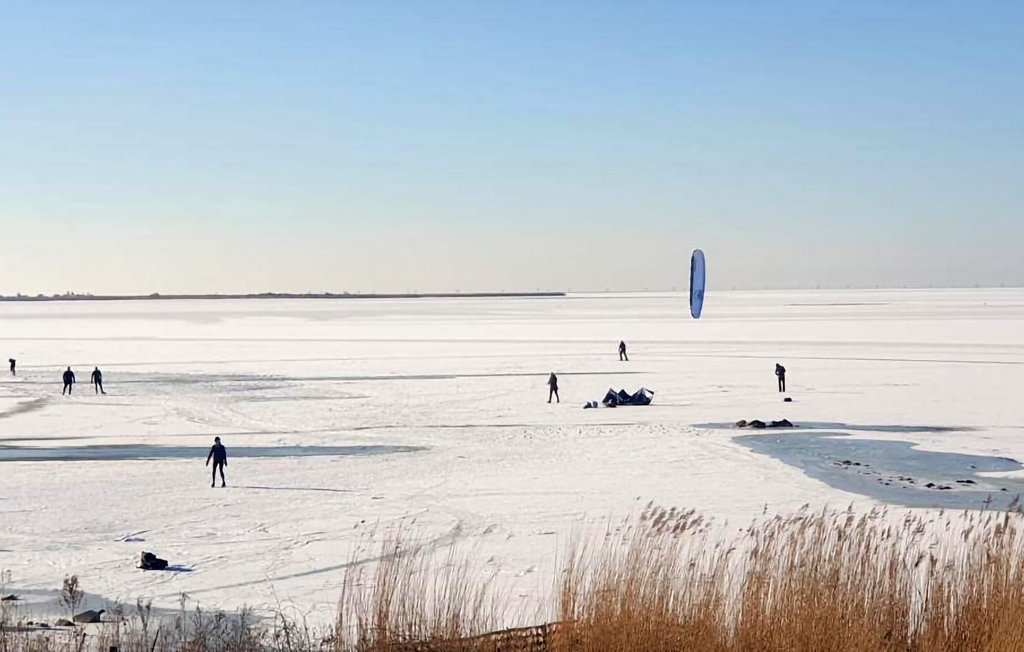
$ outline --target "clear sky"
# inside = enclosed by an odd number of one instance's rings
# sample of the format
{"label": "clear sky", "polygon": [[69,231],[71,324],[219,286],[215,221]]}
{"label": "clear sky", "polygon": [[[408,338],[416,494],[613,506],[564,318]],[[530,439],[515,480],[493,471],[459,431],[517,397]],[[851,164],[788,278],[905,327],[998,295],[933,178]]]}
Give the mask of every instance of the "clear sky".
{"label": "clear sky", "polygon": [[410,291],[667,289],[685,286],[690,248],[707,251],[710,285],[719,288],[887,286],[1024,285],[1024,2],[873,0],[650,2],[494,0],[386,2],[146,1],[47,2],[0,0],[0,292]]}

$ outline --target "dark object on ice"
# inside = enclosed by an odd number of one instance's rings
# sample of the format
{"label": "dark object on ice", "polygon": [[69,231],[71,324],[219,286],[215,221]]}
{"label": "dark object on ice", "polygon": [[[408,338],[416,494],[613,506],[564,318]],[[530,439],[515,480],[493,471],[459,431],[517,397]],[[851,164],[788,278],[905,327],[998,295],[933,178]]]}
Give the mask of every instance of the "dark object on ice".
{"label": "dark object on ice", "polygon": [[76,381],[76,378],[74,373],[69,366],[63,374],[62,377],[63,383],[62,396],[66,393],[70,395],[73,387]]}
{"label": "dark object on ice", "polygon": [[105,610],[101,610],[97,611],[93,610],[87,610],[74,616],[73,620],[77,623],[98,623],[102,621],[101,617]]}
{"label": "dark object on ice", "polygon": [[606,407],[611,407],[613,408],[617,406],[614,404],[604,405],[597,401],[589,401],[584,405],[584,409]]}
{"label": "dark object on ice", "polygon": [[792,402],[792,398],[790,397],[785,397],[783,400],[783,402],[791,403]]}
{"label": "dark object on ice", "polygon": [[9,362],[10,368],[10,372],[12,375],[16,375],[16,359],[10,357]]}
{"label": "dark object on ice", "polygon": [[783,394],[786,390],[786,383],[785,379],[786,373],[786,369],[782,365],[777,363],[775,369],[775,374],[778,378],[778,391]]}
{"label": "dark object on ice", "polygon": [[60,627],[73,627],[74,623],[66,619],[59,619],[55,622],[55,626]]}
{"label": "dark object on ice", "polygon": [[770,428],[792,428],[796,426],[786,419],[776,421],[772,421],[767,424],[760,420],[756,419],[751,421],[741,420],[734,425],[739,428],[753,428],[757,429]]}
{"label": "dark object on ice", "polygon": [[141,554],[140,562],[138,568],[145,570],[165,570],[168,566],[168,562],[155,556],[155,554],[143,551]]}
{"label": "dark object on ice", "polygon": [[611,388],[602,401],[603,405],[610,406],[628,405],[637,406],[645,406],[650,404],[653,398],[654,392],[642,387],[632,394],[623,389],[617,392]]}
{"label": "dark object on ice", "polygon": [[962,484],[976,484],[976,482],[972,480],[968,479],[959,479],[961,480],[956,480],[957,483]]}
{"label": "dark object on ice", "polygon": [[7,602],[12,601],[16,601],[20,600],[19,596],[15,594],[11,594],[1,597],[0,601]]}
{"label": "dark object on ice", "polygon": [[626,350],[626,345],[624,341],[620,341],[618,349],[619,354],[620,358],[620,361],[628,361],[628,356]]}

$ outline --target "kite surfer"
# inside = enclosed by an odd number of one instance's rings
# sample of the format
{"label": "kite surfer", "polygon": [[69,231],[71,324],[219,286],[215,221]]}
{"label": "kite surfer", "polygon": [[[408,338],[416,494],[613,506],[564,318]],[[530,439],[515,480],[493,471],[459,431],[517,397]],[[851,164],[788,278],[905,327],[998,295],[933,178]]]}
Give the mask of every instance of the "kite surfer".
{"label": "kite surfer", "polygon": [[628,361],[627,349],[626,345],[624,341],[620,341],[618,348],[619,356],[621,361]]}
{"label": "kite surfer", "polygon": [[554,372],[552,372],[549,377],[548,381],[549,391],[549,396],[548,403],[552,403],[551,402],[552,395],[560,404],[560,399],[558,391],[558,381],[556,376]]}

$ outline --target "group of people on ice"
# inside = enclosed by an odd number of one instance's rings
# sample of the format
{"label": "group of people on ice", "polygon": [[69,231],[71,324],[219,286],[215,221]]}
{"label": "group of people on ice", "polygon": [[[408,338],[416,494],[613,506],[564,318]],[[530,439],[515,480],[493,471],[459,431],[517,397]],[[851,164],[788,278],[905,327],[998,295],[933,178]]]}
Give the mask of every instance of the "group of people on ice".
{"label": "group of people on ice", "polygon": [[[63,384],[62,395],[70,395],[77,380],[76,376],[69,365],[62,375],[62,380]],[[103,385],[103,374],[96,365],[90,376],[90,383],[94,386],[95,394],[106,394]],[[14,358],[9,358],[9,367],[11,375],[17,375],[16,365],[18,361]]]}
{"label": "group of people on ice", "polygon": [[[548,404],[554,398],[556,402],[560,403],[560,399],[558,391],[558,379],[555,373],[552,371],[547,382],[549,389],[549,393]],[[786,392],[786,368],[777,362],[775,368],[775,372],[778,382],[778,390],[781,394]],[[618,347],[619,361],[629,361],[627,353],[627,347],[624,341],[620,341]]]}
{"label": "group of people on ice", "polygon": [[[74,386],[77,382],[75,374],[69,365],[62,377],[63,383],[62,396],[66,393],[70,395]],[[103,379],[102,372],[96,366],[90,376],[90,384],[94,385],[95,394],[106,394],[103,388]]]}
{"label": "group of people on ice", "polygon": [[[220,486],[224,487],[228,485],[224,478],[224,469],[227,465],[227,450],[220,441],[220,437],[214,437],[210,451],[206,456],[206,466],[213,462],[212,476],[210,486],[217,486],[217,475],[220,474]],[[62,376],[63,387],[59,394],[71,394],[77,380],[70,365]],[[103,390],[103,374],[96,365],[89,376],[89,381],[97,394],[106,394]],[[558,396],[558,378],[553,371],[548,378],[548,403],[553,398],[560,403],[562,398]],[[780,364],[775,363],[775,375],[778,379],[778,392],[785,392],[785,367]],[[626,351],[626,342],[619,342],[618,347],[618,359],[622,362],[628,362],[630,358]],[[9,358],[11,376],[16,375],[17,360]]]}

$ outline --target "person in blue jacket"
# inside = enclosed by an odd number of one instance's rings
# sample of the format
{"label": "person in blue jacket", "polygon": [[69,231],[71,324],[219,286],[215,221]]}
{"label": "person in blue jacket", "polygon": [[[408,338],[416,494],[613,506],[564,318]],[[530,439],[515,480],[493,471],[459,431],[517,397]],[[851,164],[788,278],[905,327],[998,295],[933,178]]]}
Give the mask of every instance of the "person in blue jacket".
{"label": "person in blue jacket", "polygon": [[226,450],[219,437],[215,437],[214,443],[209,452],[206,462],[206,466],[209,466],[211,459],[213,460],[212,479],[211,487],[215,487],[217,474],[219,469],[222,484],[222,488],[226,486],[226,482],[224,476],[224,468],[227,464],[227,459]]}

